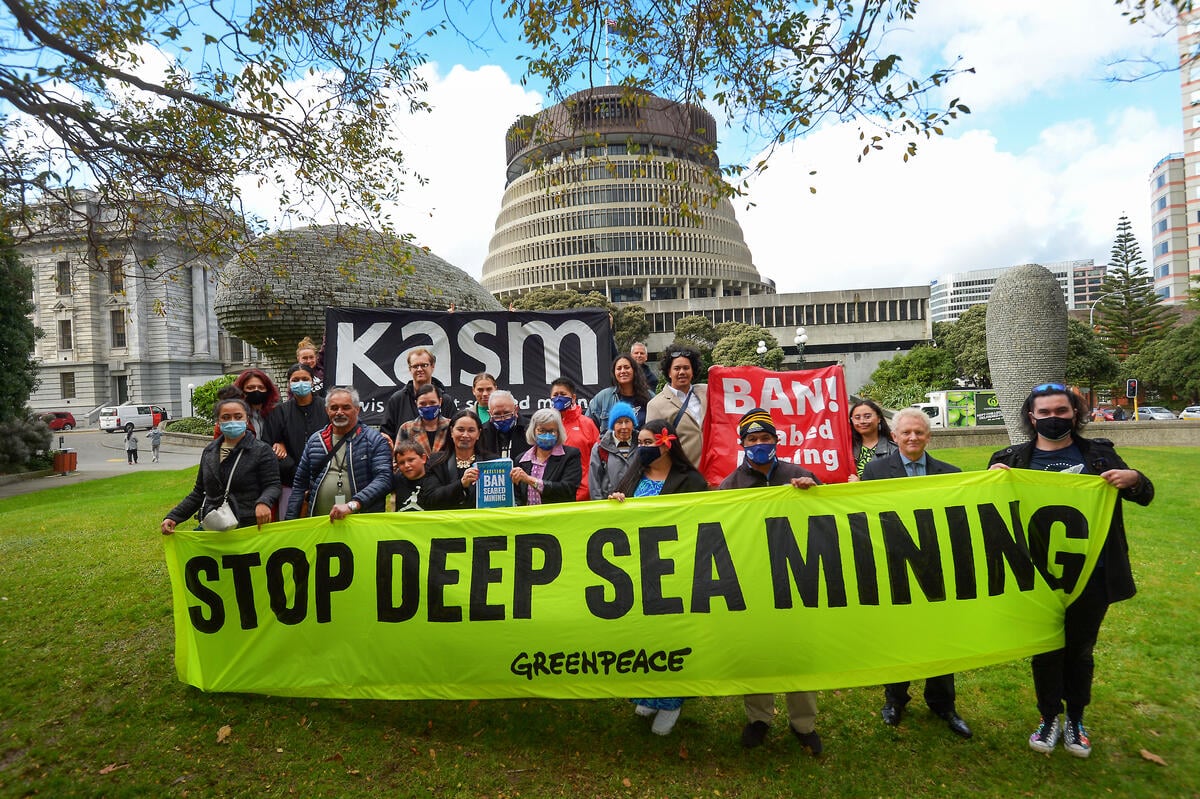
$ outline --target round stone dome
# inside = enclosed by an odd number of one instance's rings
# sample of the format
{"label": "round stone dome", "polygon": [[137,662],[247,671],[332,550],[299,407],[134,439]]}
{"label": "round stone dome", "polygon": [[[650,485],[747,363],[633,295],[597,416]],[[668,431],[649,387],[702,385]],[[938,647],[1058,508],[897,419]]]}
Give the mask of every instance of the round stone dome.
{"label": "round stone dome", "polygon": [[414,308],[432,310],[503,310],[499,302],[468,274],[425,249],[391,235],[349,226],[330,225],[285,231],[261,237],[221,267],[216,294],[215,312],[223,328],[263,351],[275,367],[282,368],[294,362],[296,345],[305,335],[320,343],[323,333],[326,306],[369,308]]}

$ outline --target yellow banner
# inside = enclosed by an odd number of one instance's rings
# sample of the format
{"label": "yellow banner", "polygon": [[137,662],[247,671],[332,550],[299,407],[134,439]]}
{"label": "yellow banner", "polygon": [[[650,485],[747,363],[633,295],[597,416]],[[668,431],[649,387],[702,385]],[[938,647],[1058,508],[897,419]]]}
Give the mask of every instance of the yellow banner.
{"label": "yellow banner", "polygon": [[1101,550],[1117,492],[1097,477],[1012,469],[816,487],[803,492],[789,487],[502,509],[351,516],[345,521],[306,519],[225,533],[179,532],[164,539],[174,601],[177,670],[181,680],[204,690],[321,697],[384,698],[616,697],[726,695],[869,685],[940,674],[1006,661],[1062,646],[1063,609],[1082,588]]}

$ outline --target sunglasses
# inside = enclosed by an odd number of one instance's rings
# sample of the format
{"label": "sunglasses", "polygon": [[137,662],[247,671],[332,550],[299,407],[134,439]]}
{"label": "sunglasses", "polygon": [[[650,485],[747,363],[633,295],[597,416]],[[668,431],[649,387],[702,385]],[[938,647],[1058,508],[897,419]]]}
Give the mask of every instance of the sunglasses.
{"label": "sunglasses", "polygon": [[1066,392],[1068,388],[1064,385],[1059,383],[1046,383],[1035,386],[1032,390],[1032,393],[1059,392]]}

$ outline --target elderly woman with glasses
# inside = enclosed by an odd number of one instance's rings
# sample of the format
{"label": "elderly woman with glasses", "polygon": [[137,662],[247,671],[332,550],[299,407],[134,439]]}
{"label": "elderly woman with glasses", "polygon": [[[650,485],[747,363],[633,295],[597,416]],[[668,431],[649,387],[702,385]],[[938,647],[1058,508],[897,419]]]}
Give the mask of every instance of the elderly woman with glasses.
{"label": "elderly woman with glasses", "polygon": [[[1094,646],[1109,605],[1134,596],[1136,589],[1131,571],[1121,500],[1129,500],[1146,507],[1154,497],[1154,486],[1144,474],[1127,466],[1108,439],[1086,439],[1079,434],[1088,421],[1088,408],[1079,395],[1058,382],[1036,385],[1023,404],[1021,422],[1031,440],[994,453],[988,467],[994,469],[1018,468],[1098,475],[1119,491],[1101,556],[1081,593],[1066,610],[1064,619],[1065,647],[1033,656],[1031,666],[1040,720],[1028,741],[1032,750],[1042,753],[1052,753],[1061,735],[1065,749],[1077,758],[1089,757],[1092,745],[1083,724],[1083,712],[1090,702],[1094,671]],[[1059,718],[1065,707],[1065,722],[1060,726]],[[1031,539],[1038,533],[1030,528]]]}
{"label": "elderly woman with glasses", "polygon": [[511,472],[517,505],[532,505],[574,501],[583,477],[580,453],[577,448],[566,445],[567,433],[558,410],[547,408],[536,411],[530,419],[526,435],[530,448],[519,457]]}

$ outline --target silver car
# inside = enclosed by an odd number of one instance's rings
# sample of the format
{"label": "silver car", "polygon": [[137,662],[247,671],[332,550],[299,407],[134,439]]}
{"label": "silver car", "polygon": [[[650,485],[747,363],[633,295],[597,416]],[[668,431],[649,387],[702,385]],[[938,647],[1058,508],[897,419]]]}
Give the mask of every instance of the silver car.
{"label": "silver car", "polygon": [[1174,420],[1177,418],[1174,413],[1162,406],[1143,406],[1138,409],[1136,420]]}

